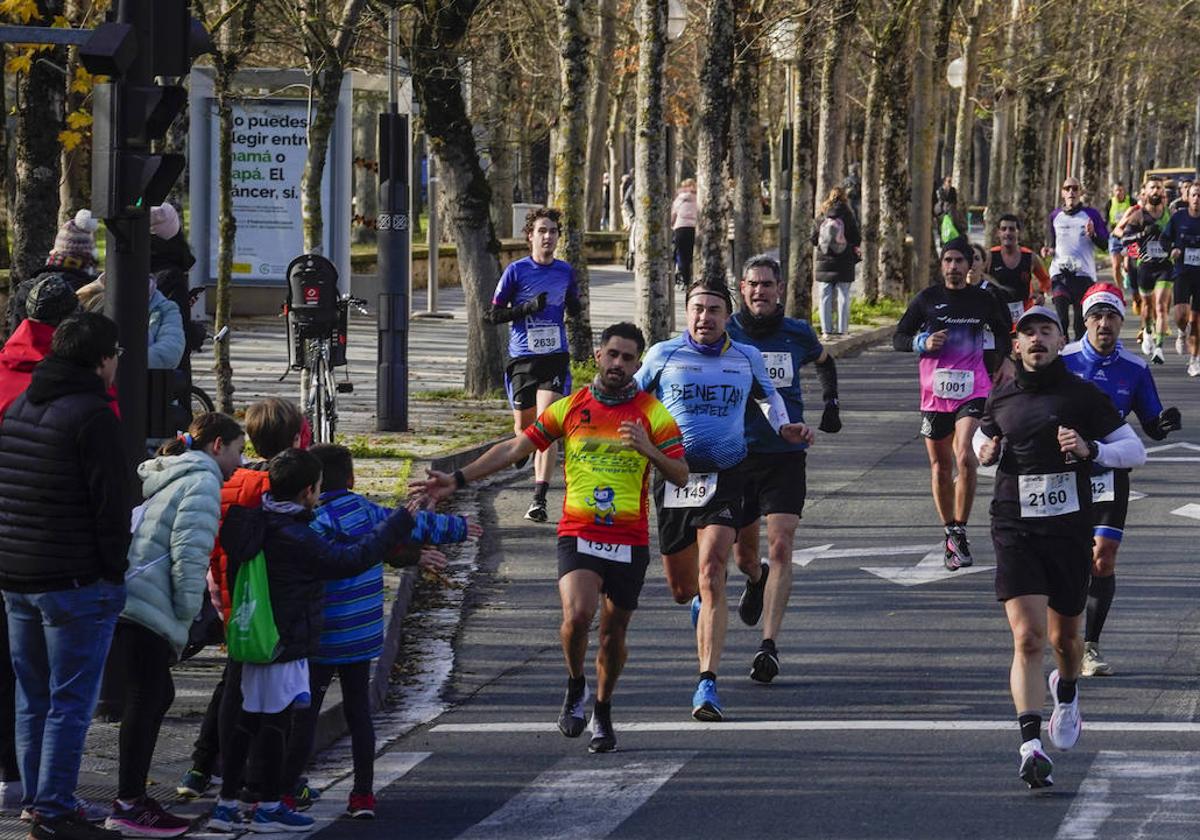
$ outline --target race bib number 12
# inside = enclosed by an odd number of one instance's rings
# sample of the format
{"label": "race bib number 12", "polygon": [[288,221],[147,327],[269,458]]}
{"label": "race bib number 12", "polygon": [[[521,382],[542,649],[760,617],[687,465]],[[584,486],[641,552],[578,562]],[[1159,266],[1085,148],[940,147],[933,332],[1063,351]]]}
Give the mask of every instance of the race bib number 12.
{"label": "race bib number 12", "polygon": [[664,497],[664,508],[695,508],[702,507],[714,497],[717,485],[718,473],[706,473],[704,474],[689,474],[687,483],[683,486],[675,485],[669,481],[665,482]]}
{"label": "race bib number 12", "polygon": [[1114,474],[1112,470],[1108,470],[1101,473],[1093,475],[1090,478],[1092,497],[1093,503],[1108,502],[1113,502],[1115,497]]}

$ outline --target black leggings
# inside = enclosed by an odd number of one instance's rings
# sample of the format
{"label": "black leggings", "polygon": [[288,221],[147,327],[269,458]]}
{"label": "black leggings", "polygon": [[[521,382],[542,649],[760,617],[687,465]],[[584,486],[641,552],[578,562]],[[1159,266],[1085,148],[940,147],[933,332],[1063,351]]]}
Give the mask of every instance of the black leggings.
{"label": "black leggings", "polygon": [[279,802],[282,786],[283,764],[293,712],[290,705],[282,711],[271,714],[247,712],[238,707],[235,717],[237,722],[230,728],[227,740],[223,740],[221,749],[222,781],[220,797],[225,800],[235,800],[241,786],[244,768],[252,747],[261,755],[268,757],[261,770],[258,793],[262,802]]}
{"label": "black leggings", "polygon": [[116,626],[109,658],[123,675],[123,714],[120,726],[119,755],[118,798],[127,801],[137,799],[145,795],[148,774],[162,721],[175,696],[170,666],[174,656],[173,648],[165,638],[135,622],[119,621]]}
{"label": "black leggings", "polygon": [[674,251],[678,260],[679,270],[684,279],[685,288],[691,284],[693,272],[693,260],[696,232],[696,227],[680,227],[673,230]]}
{"label": "black leggings", "polygon": [[343,700],[343,712],[351,735],[354,772],[354,793],[373,794],[373,768],[375,757],[375,734],[371,718],[369,688],[371,661],[364,661],[334,665],[317,663],[310,660],[310,690],[312,698],[311,706],[297,711],[289,744],[284,779],[284,790],[294,790],[311,757],[320,710],[334,674],[338,674]]}

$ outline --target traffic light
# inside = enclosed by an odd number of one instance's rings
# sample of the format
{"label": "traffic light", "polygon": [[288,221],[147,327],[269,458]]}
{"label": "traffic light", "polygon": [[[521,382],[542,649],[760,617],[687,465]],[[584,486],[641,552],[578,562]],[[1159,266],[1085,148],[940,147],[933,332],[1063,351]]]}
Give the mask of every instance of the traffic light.
{"label": "traffic light", "polygon": [[103,23],[81,49],[80,58],[88,72],[112,76],[113,81],[95,87],[93,105],[93,170],[92,175],[93,215],[107,219],[135,216],[164,201],[183,169],[186,160],[182,155],[155,153],[151,145],[161,140],[187,103],[187,92],[178,84],[155,84],[155,78],[176,79],[187,74],[194,58],[212,50],[212,42],[202,24],[189,15],[187,0],[120,0],[116,22]]}
{"label": "traffic light", "polygon": [[191,377],[184,369],[172,370],[149,370],[147,394],[147,437],[152,439],[171,438],[188,429],[192,421],[191,400]]}

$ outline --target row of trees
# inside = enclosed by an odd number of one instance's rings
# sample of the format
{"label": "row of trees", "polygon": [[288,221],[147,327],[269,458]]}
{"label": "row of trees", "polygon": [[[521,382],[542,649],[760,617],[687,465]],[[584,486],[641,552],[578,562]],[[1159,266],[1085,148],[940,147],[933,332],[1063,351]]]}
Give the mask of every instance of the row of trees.
{"label": "row of trees", "polygon": [[[902,296],[925,282],[931,270],[934,178],[951,174],[964,203],[985,205],[989,214],[1015,209],[1026,220],[1026,238],[1037,243],[1061,176],[1075,173],[1098,203],[1112,180],[1135,184],[1143,168],[1196,161],[1200,116],[1200,56],[1192,49],[1200,28],[1191,0],[1164,0],[1149,10],[1128,0],[1016,0],[987,4],[979,0],[708,0],[686,6],[674,0],[192,0],[219,45],[213,63],[219,116],[228,127],[236,71],[249,66],[305,67],[313,106],[303,206],[306,246],[319,248],[323,219],[319,187],[340,80],[348,68],[387,73],[387,18],[399,10],[400,51],[420,112],[417,124],[439,169],[448,233],[457,246],[468,306],[468,393],[481,394],[499,385],[503,355],[499,332],[482,319],[499,272],[497,235],[509,235],[513,196],[553,201],[567,214],[561,255],[575,265],[586,304],[587,276],[582,231],[597,227],[602,215],[618,221],[621,175],[632,171],[639,233],[635,244],[638,320],[652,339],[663,338],[670,324],[668,198],[681,176],[697,177],[701,210],[698,244],[704,277],[725,278],[731,257],[735,264],[762,248],[761,182],[765,180],[788,242],[788,310],[803,316],[810,310],[811,239],[815,206],[834,185],[860,184],[866,295]],[[16,161],[0,218],[16,279],[42,263],[59,221],[87,202],[89,85],[70,50],[8,46],[0,97],[11,98],[13,136],[0,135]],[[92,26],[109,0],[0,0],[0,17],[25,24]],[[229,319],[228,289],[236,222],[230,210],[231,160],[228,145],[219,152],[218,326]],[[586,308],[569,329],[575,355],[585,355],[591,334]],[[547,194],[534,196],[540,149],[550,148]],[[231,402],[232,378],[227,357],[218,361],[222,405]],[[962,83],[951,89],[945,71],[954,60]],[[603,174],[612,186],[604,207]]]}

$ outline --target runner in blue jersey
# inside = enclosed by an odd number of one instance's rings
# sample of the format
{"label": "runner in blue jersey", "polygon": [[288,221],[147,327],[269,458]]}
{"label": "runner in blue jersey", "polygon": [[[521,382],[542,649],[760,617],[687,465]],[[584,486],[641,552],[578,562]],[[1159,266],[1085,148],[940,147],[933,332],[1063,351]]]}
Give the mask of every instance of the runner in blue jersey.
{"label": "runner in blue jersey", "polygon": [[1050,268],[1053,303],[1064,331],[1068,330],[1068,314],[1074,313],[1074,335],[1077,340],[1084,332],[1081,309],[1082,297],[1088,287],[1096,282],[1094,249],[1107,249],[1109,234],[1104,220],[1098,211],[1081,203],[1081,184],[1075,177],[1066,177],[1061,186],[1062,206],[1052,211],[1048,219],[1048,245],[1042,249],[1042,256],[1055,255]]}
{"label": "runner in blue jersey", "polygon": [[[1125,306],[1122,294],[1115,285],[1101,283],[1090,287],[1083,301],[1087,333],[1082,340],[1066,346],[1062,355],[1068,369],[1107,394],[1123,419],[1132,411],[1136,413],[1146,434],[1154,440],[1162,440],[1168,432],[1178,430],[1182,421],[1177,408],[1163,409],[1149,366],[1141,357],[1124,349],[1118,338],[1124,319]],[[1114,597],[1116,556],[1123,534],[1130,489],[1130,470],[1093,467],[1091,480],[1093,500],[1093,551],[1091,575],[1087,601],[1082,674],[1086,676],[1104,676],[1113,674],[1113,668],[1102,657],[1097,644]]]}
{"label": "runner in blue jersey", "polygon": [[681,486],[656,478],[654,489],[660,546],[667,582],[677,603],[693,602],[700,675],[692,704],[692,716],[701,721],[720,721],[724,713],[716,691],[717,672],[727,630],[726,567],[741,515],[744,478],[741,465],[747,454],[745,422],[747,403],[753,398],[760,406],[771,429],[789,443],[812,443],[812,431],[802,423],[789,422],[786,407],[772,383],[758,349],[731,340],[725,328],[733,307],[731,297],[725,286],[709,288],[699,281],[689,288],[686,299],[686,332],[681,336],[655,344],[647,352],[635,378],[640,388],[655,395],[673,416],[681,429],[690,472],[687,483]]}
{"label": "runner in blue jersey", "polygon": [[[806,497],[806,443],[789,443],[781,439],[753,406],[747,410],[746,427],[750,453],[744,464],[745,486],[742,515],[735,555],[738,566],[748,577],[738,608],[739,618],[752,627],[762,618],[762,641],[752,661],[751,679],[769,684],[779,672],[779,657],[776,641],[792,587],[792,545]],[[823,411],[819,430],[835,434],[841,427],[835,363],[807,321],[785,317],[782,302],[784,289],[778,263],[768,256],[756,256],[745,264],[740,285],[742,309],[728,321],[729,336],[735,341],[755,347],[761,354],[769,377],[784,401],[790,421],[804,422],[800,367],[813,363],[822,389]],[[768,563],[759,561],[759,519],[765,516],[767,525]]]}
{"label": "runner in blue jersey", "polygon": [[1193,182],[1184,193],[1186,205],[1171,216],[1162,235],[1162,242],[1174,264],[1174,289],[1175,319],[1179,330],[1176,341],[1177,349],[1182,353],[1183,338],[1186,333],[1189,355],[1188,376],[1200,376],[1200,183]]}
{"label": "runner in blue jersey", "polygon": [[[527,215],[524,232],[532,254],[507,266],[496,288],[487,320],[494,324],[512,322],[508,352],[510,359],[505,378],[509,400],[513,410],[514,430],[518,435],[553,403],[571,392],[570,359],[564,320],[565,314],[578,315],[580,311],[579,295],[573,270],[569,264],[553,257],[561,232],[559,210],[551,208],[537,208]],[[546,522],[548,518],[546,498],[551,473],[555,464],[555,448],[534,454],[534,494],[524,518],[537,522]]]}

